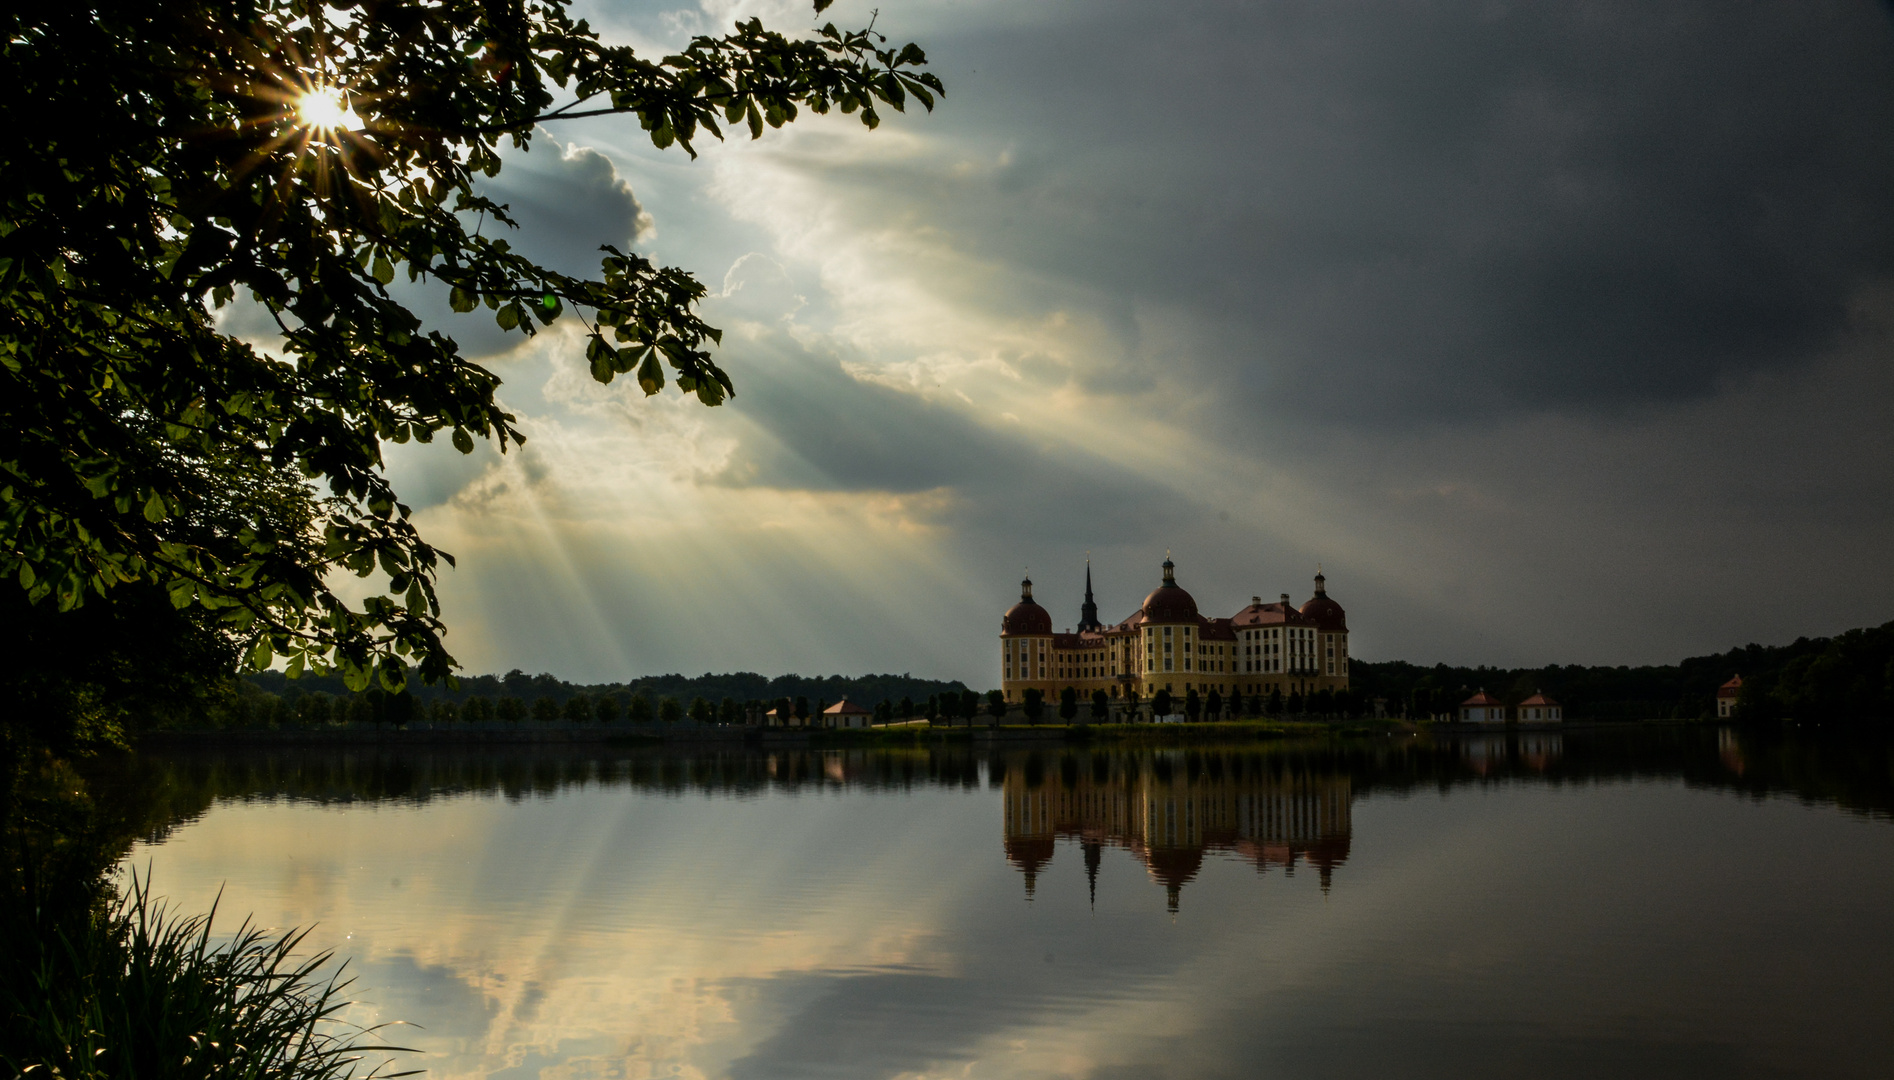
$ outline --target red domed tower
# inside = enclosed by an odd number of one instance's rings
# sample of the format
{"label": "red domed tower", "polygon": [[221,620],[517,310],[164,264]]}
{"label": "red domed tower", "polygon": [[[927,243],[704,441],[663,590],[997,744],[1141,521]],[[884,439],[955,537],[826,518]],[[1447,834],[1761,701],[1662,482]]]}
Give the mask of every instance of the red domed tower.
{"label": "red domed tower", "polygon": [[1021,583],[1021,600],[1006,611],[1002,619],[1002,635],[1048,635],[1052,632],[1050,614],[1033,599],[1031,578],[1024,578]]}
{"label": "red domed tower", "polygon": [[1349,686],[1346,614],[1341,605],[1327,595],[1324,576],[1319,567],[1314,579],[1314,596],[1300,607],[1301,614],[1315,624],[1316,651],[1313,657],[1317,688],[1346,690]]}
{"label": "red domed tower", "polygon": [[1154,694],[1161,689],[1168,690],[1180,700],[1194,683],[1201,681],[1200,641],[1205,623],[1191,594],[1175,583],[1174,562],[1168,557],[1162,565],[1163,579],[1161,585],[1146,597],[1140,612],[1141,619],[1137,628],[1143,653],[1142,680],[1148,692]]}
{"label": "red domed tower", "polygon": [[1022,579],[1020,600],[1006,611],[1002,618],[1001,641],[1002,688],[1008,701],[1020,701],[1026,688],[1037,687],[1043,691],[1049,683],[1048,669],[1055,664],[1052,654],[1052,622],[1049,612],[1033,600],[1031,578]]}

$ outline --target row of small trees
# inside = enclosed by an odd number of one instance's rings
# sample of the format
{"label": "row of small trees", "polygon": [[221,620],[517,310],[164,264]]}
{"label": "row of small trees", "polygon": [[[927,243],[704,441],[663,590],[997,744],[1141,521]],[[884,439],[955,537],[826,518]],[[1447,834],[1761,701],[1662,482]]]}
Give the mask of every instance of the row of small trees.
{"label": "row of small trees", "polygon": [[[884,700],[873,706],[873,715],[877,724],[921,719],[937,722],[965,719],[969,721],[980,714],[983,698],[976,691],[968,690],[960,693],[951,692],[929,695],[924,702],[917,703],[910,697]],[[808,696],[784,697],[772,701],[751,703],[758,713],[774,710],[777,716],[790,716],[801,722],[822,714],[829,704],[819,699],[812,704]]]}
{"label": "row of small trees", "polygon": [[[1145,714],[1142,699],[1135,689],[1128,689],[1120,711],[1131,720],[1183,714],[1189,723],[1289,715],[1329,718],[1349,718],[1365,715],[1367,702],[1357,693],[1326,688],[1306,696],[1297,690],[1286,697],[1278,690],[1266,695],[1234,692],[1227,697],[1214,689],[1203,695],[1191,688],[1180,700],[1170,690],[1159,690],[1151,697],[1149,714]],[[1063,722],[1074,722],[1081,708],[1076,688],[1066,687],[1059,694],[1058,715]],[[1045,704],[1042,692],[1029,688],[1023,695],[1022,712],[1029,723],[1037,723],[1044,714]],[[1098,722],[1109,718],[1112,700],[1103,690],[1095,690],[1089,700],[1089,718]],[[1004,697],[996,690],[991,694],[1004,708]]]}
{"label": "row of small trees", "polygon": [[[401,726],[420,721],[437,725],[506,723],[631,724],[683,722],[740,724],[771,709],[804,722],[826,709],[828,703],[802,697],[743,702],[728,697],[717,703],[700,696],[689,701],[638,694],[577,694],[566,698],[475,695],[458,701],[443,698],[426,703],[406,694],[388,694],[376,689],[352,696],[314,692],[288,697],[255,690],[237,696],[214,714],[213,721],[220,727],[315,727],[336,724]],[[1361,715],[1364,703],[1358,694],[1325,690],[1305,697],[1301,693],[1257,695],[1188,692],[1180,698],[1162,689],[1150,699],[1149,708],[1134,690],[1118,703],[1120,715],[1133,722],[1181,713],[1192,722],[1267,716],[1302,715],[1337,718]],[[1002,722],[1012,709],[1001,690],[936,694],[919,703],[907,697],[874,705],[876,723],[924,719],[937,723],[971,723],[982,714]],[[1115,702],[1101,689],[1083,705],[1074,687],[1061,691],[1055,709],[1060,721],[1075,722],[1083,708],[1092,722],[1109,720]],[[1028,724],[1045,720],[1049,703],[1041,691],[1028,689],[1019,707]]]}
{"label": "row of small trees", "polygon": [[[1148,713],[1140,696],[1133,690],[1120,703],[1120,714],[1132,721],[1181,713],[1191,722],[1283,715],[1347,718],[1364,715],[1366,702],[1360,694],[1325,689],[1306,696],[1297,691],[1285,697],[1279,690],[1268,695],[1233,693],[1227,697],[1214,690],[1204,694],[1192,689],[1180,698],[1163,689],[1152,697]],[[971,690],[931,696],[921,705],[907,698],[879,703],[873,713],[878,724],[920,718],[941,724],[959,721],[968,724],[983,714],[996,721],[1004,721],[1012,707],[1001,690],[992,690],[983,695]],[[1062,689],[1056,708],[1059,719],[1067,723],[1075,722],[1084,707],[1091,722],[1108,721],[1115,702],[1104,690],[1095,690],[1083,707],[1075,688]],[[826,709],[826,703],[797,696],[761,704],[763,708],[804,721]],[[1046,717],[1048,703],[1042,690],[1026,689],[1019,708],[1028,723],[1036,724]]]}
{"label": "row of small trees", "polygon": [[609,724],[624,720],[634,723],[694,721],[700,723],[742,723],[745,706],[730,697],[717,704],[698,696],[686,704],[670,697],[651,698],[645,695],[574,695],[562,701],[546,695],[530,699],[508,695],[496,697],[477,695],[458,701],[444,698],[425,703],[407,694],[388,694],[377,689],[354,695],[331,695],[322,691],[286,697],[260,691],[239,694],[213,713],[213,722],[222,727],[315,727],[342,723],[380,726],[427,722],[439,725],[536,722],[540,723]]}

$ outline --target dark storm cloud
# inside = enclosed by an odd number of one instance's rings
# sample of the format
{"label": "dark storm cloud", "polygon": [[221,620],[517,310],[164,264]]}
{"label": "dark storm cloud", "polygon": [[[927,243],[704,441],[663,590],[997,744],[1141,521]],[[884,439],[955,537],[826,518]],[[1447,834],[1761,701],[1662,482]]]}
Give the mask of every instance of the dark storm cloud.
{"label": "dark storm cloud", "polygon": [[[504,238],[514,250],[557,272],[596,279],[602,256],[599,246],[609,244],[629,252],[638,238],[651,230],[651,220],[629,185],[604,155],[583,146],[567,147],[542,134],[524,151],[508,149],[502,153],[503,168],[497,176],[480,181],[480,193],[506,206],[519,227],[515,229],[489,222],[468,221],[487,235]],[[454,313],[446,301],[446,290],[435,283],[409,285],[402,275],[393,290],[432,327],[454,337],[468,356],[481,357],[511,349],[525,340],[519,333],[501,330],[485,307],[468,314]]]}
{"label": "dark storm cloud", "polygon": [[527,152],[508,152],[500,175],[481,182],[481,193],[507,206],[521,228],[505,233],[513,247],[529,258],[569,275],[597,276],[602,255],[598,248],[606,243],[630,251],[634,241],[651,229],[651,222],[628,183],[618,173],[610,160],[594,149],[578,146],[566,148],[542,135]]}
{"label": "dark storm cloud", "polygon": [[[1593,408],[1705,394],[1730,374],[1801,362],[1846,331],[1850,299],[1894,270],[1894,36],[1885,7],[1866,2],[1716,3],[1177,4],[1087,8],[1084,19],[988,29],[946,26],[929,46],[936,58],[977,57],[978,70],[955,73],[953,105],[941,116],[963,145],[1012,146],[1011,158],[974,194],[936,204],[958,241],[980,254],[1094,291],[1094,306],[1125,328],[1128,364],[1175,364],[1185,376],[1226,380],[1288,408],[1332,419],[1482,413],[1506,407]],[[1148,319],[1164,311],[1173,326],[1155,331]]]}
{"label": "dark storm cloud", "polygon": [[949,488],[955,495],[954,519],[961,529],[998,532],[1022,540],[1082,523],[1109,521],[1112,533],[1129,538],[1149,536],[1163,523],[1191,511],[1186,497],[1067,444],[1048,445],[1032,436],[1034,418],[975,417],[956,402],[940,403],[908,391],[851,376],[835,358],[813,354],[780,334],[728,347],[744,373],[732,404],[769,434],[775,445],[745,445],[719,479],[727,484],[809,490],[914,493]]}

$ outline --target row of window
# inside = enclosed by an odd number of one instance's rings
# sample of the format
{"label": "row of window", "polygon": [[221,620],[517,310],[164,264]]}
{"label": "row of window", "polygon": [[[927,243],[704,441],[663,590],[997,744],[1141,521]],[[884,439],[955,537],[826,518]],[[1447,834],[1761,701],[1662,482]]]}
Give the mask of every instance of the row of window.
{"label": "row of window", "polygon": [[[1240,670],[1245,673],[1317,672],[1317,632],[1309,628],[1285,627],[1241,631],[1244,658]],[[1146,654],[1144,672],[1168,671],[1234,672],[1239,670],[1235,660],[1221,659],[1227,653],[1234,655],[1236,648],[1197,641],[1193,648],[1191,641],[1191,627],[1169,627],[1145,627]],[[1004,644],[1003,663],[1005,679],[1019,678],[1046,677],[1046,642],[1038,639],[1034,664],[1034,639],[1008,640]],[[1055,652],[1054,678],[1099,678],[1117,674],[1116,666],[1092,665],[1083,662],[1106,660],[1110,655],[1109,650],[1093,650],[1064,658],[1068,663],[1060,666]],[[1336,675],[1338,660],[1336,635],[1326,636],[1326,673]],[[1345,639],[1338,659],[1346,663]],[[1163,656],[1160,662],[1157,648],[1161,640]]]}

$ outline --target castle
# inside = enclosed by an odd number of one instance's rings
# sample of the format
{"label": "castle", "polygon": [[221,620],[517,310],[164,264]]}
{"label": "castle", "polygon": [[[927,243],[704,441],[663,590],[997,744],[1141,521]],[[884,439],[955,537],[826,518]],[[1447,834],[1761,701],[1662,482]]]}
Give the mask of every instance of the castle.
{"label": "castle", "polygon": [[1088,563],[1084,601],[1076,632],[1053,633],[1051,615],[1033,600],[1031,579],[1022,580],[1021,600],[1003,614],[1001,630],[1002,689],[1008,702],[1022,701],[1028,689],[1040,690],[1050,701],[1069,686],[1084,700],[1100,689],[1119,701],[1133,693],[1144,700],[1164,689],[1179,697],[1190,692],[1229,694],[1311,693],[1349,688],[1347,630],[1344,608],[1326,595],[1324,575],[1315,575],[1313,597],[1297,609],[1286,594],[1266,605],[1259,596],[1229,619],[1200,616],[1194,598],[1175,582],[1174,563],[1164,560],[1162,582],[1133,614],[1114,626],[1099,623]]}

